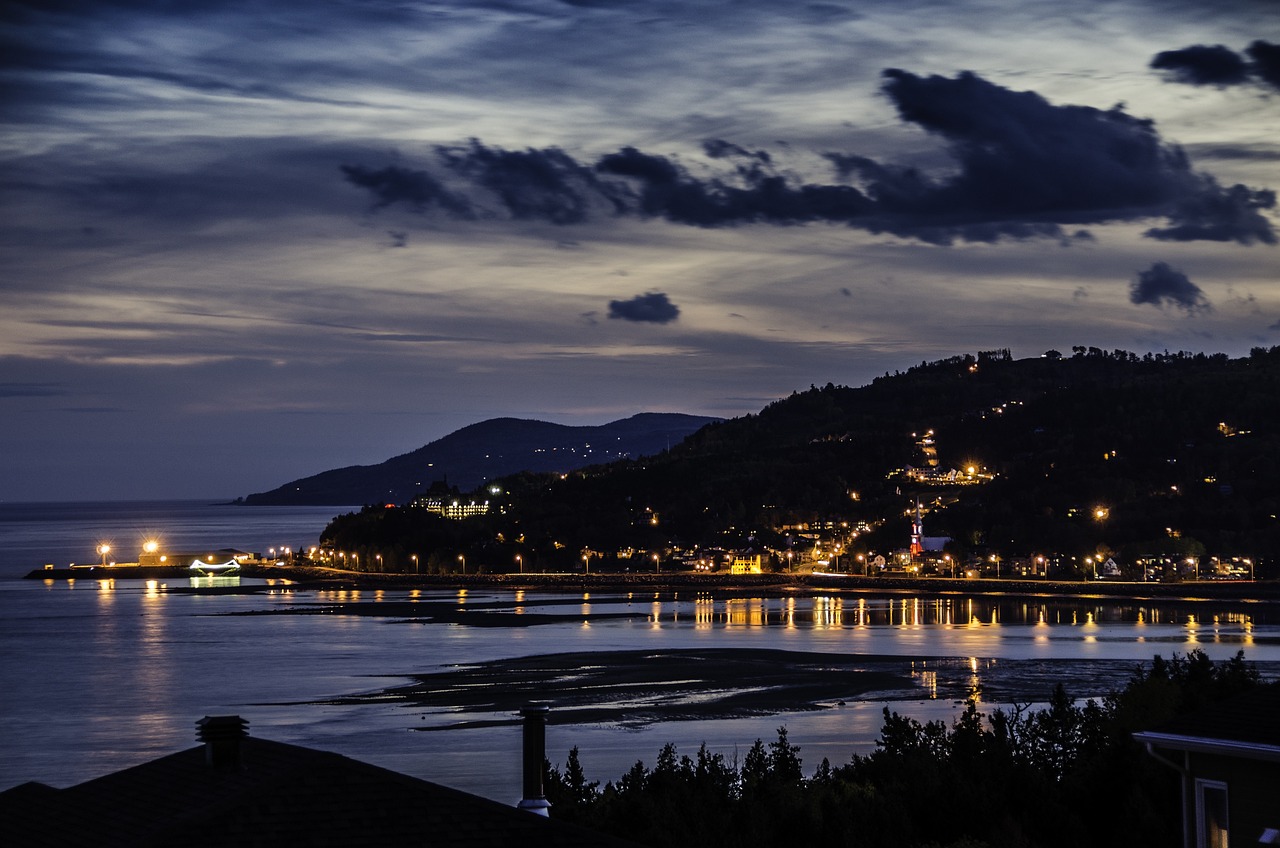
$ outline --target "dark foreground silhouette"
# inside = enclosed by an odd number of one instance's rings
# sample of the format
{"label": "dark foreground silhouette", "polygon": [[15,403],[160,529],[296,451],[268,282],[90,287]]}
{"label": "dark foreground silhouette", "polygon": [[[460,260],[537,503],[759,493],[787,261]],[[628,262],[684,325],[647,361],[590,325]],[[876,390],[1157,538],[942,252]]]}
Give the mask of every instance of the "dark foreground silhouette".
{"label": "dark foreground silhouette", "polygon": [[1045,708],[1014,707],[984,715],[973,700],[950,727],[940,721],[922,724],[887,710],[876,751],[834,768],[824,759],[810,778],[804,777],[798,747],[790,743],[784,726],[773,743],[757,740],[739,764],[702,748],[691,758],[666,745],[651,770],[638,761],[627,774],[603,787],[586,781],[576,748],[569,752],[563,772],[547,763],[547,794],[554,816],[654,846],[718,846],[812,844],[828,846],[930,846],[962,848],[1032,846],[1177,845],[1181,839],[1177,774],[1145,755],[1130,735],[1262,685],[1257,672],[1240,654],[1217,665],[1199,650],[1137,668],[1124,690],[1078,705],[1059,684]]}

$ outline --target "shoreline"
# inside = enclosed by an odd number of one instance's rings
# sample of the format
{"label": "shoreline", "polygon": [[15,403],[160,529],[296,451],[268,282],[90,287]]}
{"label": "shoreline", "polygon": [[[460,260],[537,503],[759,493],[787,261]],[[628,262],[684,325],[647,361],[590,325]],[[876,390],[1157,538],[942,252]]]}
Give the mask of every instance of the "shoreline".
{"label": "shoreline", "polygon": [[[1176,583],[1018,579],[987,579],[809,574],[722,575],[689,573],[626,573],[570,574],[512,573],[459,575],[356,572],[317,566],[243,564],[239,576],[258,579],[283,579],[303,587],[347,589],[388,588],[554,590],[571,591],[700,590],[784,594],[797,591],[849,592],[854,594],[870,592],[991,595],[1144,598],[1254,602],[1280,601],[1280,581],[1187,581]],[[49,580],[157,579],[192,576],[187,568],[124,566],[33,569],[24,579]]]}

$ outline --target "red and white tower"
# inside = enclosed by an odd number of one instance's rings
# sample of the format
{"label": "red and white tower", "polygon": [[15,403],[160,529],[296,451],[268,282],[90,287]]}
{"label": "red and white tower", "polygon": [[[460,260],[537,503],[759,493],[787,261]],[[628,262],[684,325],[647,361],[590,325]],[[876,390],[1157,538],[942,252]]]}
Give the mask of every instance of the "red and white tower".
{"label": "red and white tower", "polygon": [[913,557],[924,553],[923,540],[923,532],[921,508],[920,502],[917,498],[915,506],[915,514],[913,519],[910,546],[910,552]]}

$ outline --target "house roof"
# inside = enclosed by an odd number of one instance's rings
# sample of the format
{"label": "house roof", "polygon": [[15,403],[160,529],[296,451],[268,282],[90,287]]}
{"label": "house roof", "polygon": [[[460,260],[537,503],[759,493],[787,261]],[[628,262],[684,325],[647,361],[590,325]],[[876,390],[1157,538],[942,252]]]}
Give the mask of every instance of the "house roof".
{"label": "house roof", "polygon": [[1280,761],[1280,693],[1280,683],[1271,683],[1234,698],[1174,719],[1153,730],[1133,734],[1138,741],[1176,750],[1207,751],[1254,758]]}
{"label": "house roof", "polygon": [[31,782],[0,793],[0,821],[5,821],[6,845],[182,846],[439,846],[443,848],[625,846],[619,840],[509,806],[332,753],[267,740],[242,738],[239,768],[215,768],[207,763],[205,746],[198,746],[61,790]]}

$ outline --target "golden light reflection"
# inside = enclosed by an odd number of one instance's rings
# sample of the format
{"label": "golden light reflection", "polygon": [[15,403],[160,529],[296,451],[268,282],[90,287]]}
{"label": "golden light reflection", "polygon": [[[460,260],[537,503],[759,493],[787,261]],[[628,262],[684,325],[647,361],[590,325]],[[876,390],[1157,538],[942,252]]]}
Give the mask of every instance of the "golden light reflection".
{"label": "golden light reflection", "polygon": [[919,661],[917,669],[917,662],[912,661],[910,674],[926,692],[929,699],[937,699],[938,690],[937,671],[929,669],[927,661]]}
{"label": "golden light reflection", "polygon": [[704,595],[695,598],[694,615],[695,629],[705,630],[709,629],[713,626],[715,618],[715,603],[713,598]]}
{"label": "golden light reflection", "polygon": [[766,622],[766,615],[763,598],[730,598],[725,601],[725,619],[726,627],[738,626],[755,627],[763,626]]}
{"label": "golden light reflection", "polygon": [[828,596],[814,597],[813,606],[813,624],[816,629],[828,629],[841,627],[843,623],[843,616],[842,599]]}

